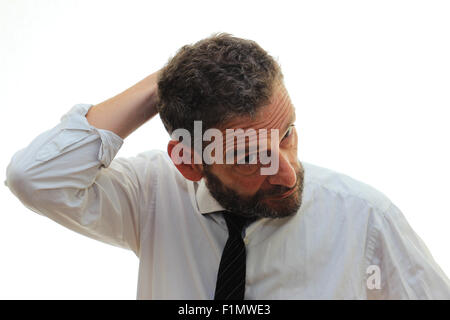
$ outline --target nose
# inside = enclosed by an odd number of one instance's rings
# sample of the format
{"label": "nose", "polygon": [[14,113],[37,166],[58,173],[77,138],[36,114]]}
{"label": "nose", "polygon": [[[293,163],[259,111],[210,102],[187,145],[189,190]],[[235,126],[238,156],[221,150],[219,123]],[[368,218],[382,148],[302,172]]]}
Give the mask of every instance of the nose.
{"label": "nose", "polygon": [[278,172],[268,177],[268,182],[273,185],[281,185],[290,188],[294,187],[297,179],[295,170],[288,160],[288,157],[280,150],[279,157],[279,165]]}

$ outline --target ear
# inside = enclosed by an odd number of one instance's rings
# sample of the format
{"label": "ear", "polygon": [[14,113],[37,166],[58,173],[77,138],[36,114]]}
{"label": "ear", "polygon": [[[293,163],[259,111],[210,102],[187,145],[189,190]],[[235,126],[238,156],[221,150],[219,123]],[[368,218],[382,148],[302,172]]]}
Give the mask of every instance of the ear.
{"label": "ear", "polygon": [[[184,158],[189,158],[191,162],[187,163],[178,163],[172,155],[172,152],[175,146],[181,142],[174,140],[170,140],[167,147],[167,151],[171,159],[176,167],[183,176],[187,179],[193,181],[199,181],[203,177],[202,168],[202,164],[194,164],[194,157],[193,150],[186,148],[182,148],[177,156]],[[186,152],[190,154],[182,154]]]}

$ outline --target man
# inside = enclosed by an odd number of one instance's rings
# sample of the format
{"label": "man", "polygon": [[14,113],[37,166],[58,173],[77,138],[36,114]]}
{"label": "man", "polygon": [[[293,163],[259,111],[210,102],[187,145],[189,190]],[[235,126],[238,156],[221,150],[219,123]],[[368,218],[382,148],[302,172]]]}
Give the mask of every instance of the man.
{"label": "man", "polygon": [[[27,207],[75,231],[95,239],[132,250],[140,258],[138,299],[450,299],[450,283],[423,243],[410,227],[397,207],[378,191],[348,177],[298,160],[294,108],[284,85],[281,70],[272,57],[254,42],[221,33],[182,48],[160,72],[154,73],[122,93],[98,105],[75,105],[62,119],[60,124],[39,136],[26,148],[16,153],[7,169],[7,185]],[[133,158],[114,158],[126,137],[158,113],[171,137],[166,152],[148,151]]]}

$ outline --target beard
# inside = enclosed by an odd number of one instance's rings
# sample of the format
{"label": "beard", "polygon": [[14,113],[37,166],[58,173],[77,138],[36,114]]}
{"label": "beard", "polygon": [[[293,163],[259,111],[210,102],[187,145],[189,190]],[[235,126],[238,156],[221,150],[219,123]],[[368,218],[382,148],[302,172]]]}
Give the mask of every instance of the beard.
{"label": "beard", "polygon": [[[205,183],[211,194],[215,198],[219,204],[227,210],[233,212],[237,215],[247,218],[282,218],[291,216],[297,213],[301,205],[302,199],[304,174],[304,170],[300,162],[299,168],[296,172],[296,184],[291,188],[286,187],[279,185],[275,185],[269,190],[260,190],[254,195],[250,197],[245,197],[241,196],[234,190],[224,185],[218,177],[212,173],[208,165],[204,166],[204,171]],[[295,190],[288,196],[283,198],[271,199],[279,196],[291,190]]]}

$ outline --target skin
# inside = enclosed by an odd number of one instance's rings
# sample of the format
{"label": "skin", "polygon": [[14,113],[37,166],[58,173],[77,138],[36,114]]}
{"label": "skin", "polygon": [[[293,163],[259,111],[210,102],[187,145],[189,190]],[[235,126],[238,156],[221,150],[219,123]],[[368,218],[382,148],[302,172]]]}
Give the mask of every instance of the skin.
{"label": "skin", "polygon": [[[180,173],[187,179],[198,182],[204,176],[210,191],[215,191],[215,198],[229,201],[232,206],[245,209],[254,208],[253,212],[247,210],[247,216],[256,215],[270,217],[281,217],[295,213],[300,205],[303,185],[303,168],[297,158],[297,133],[294,127],[288,128],[295,120],[295,112],[286,90],[282,84],[278,83],[275,87],[273,96],[269,104],[261,107],[260,111],[254,118],[238,117],[223,125],[222,131],[228,128],[279,129],[278,153],[279,159],[279,169],[274,175],[259,175],[259,166],[243,164],[215,164],[208,166],[194,164],[193,155],[189,155],[192,159],[191,164],[175,164]],[[88,122],[95,127],[112,131],[124,139],[139,127],[157,114],[157,82],[159,70],[123,92],[99,104],[92,107],[86,115]],[[170,155],[174,146],[180,142],[171,140],[168,144],[167,150]],[[289,190],[294,191],[287,196],[279,196]],[[263,147],[271,145],[269,136],[269,143],[263,143]]]}
{"label": "skin", "polygon": [[[303,173],[303,169],[297,157],[297,147],[298,137],[294,126],[295,118],[295,110],[291,102],[286,88],[281,84],[276,84],[274,93],[268,105],[262,107],[254,118],[246,117],[237,117],[225,124],[219,129],[225,134],[227,128],[235,129],[239,128],[246,129],[251,128],[256,130],[261,129],[278,129],[279,133],[278,151],[279,159],[279,171],[272,175],[261,175],[258,169],[261,164],[252,165],[244,164],[213,164],[208,167],[208,172],[218,178],[223,186],[233,191],[243,200],[248,200],[257,195],[265,195],[261,200],[265,206],[283,211],[283,205],[287,205],[288,201],[300,203],[302,183],[303,179],[299,179],[299,173]],[[203,165],[193,164],[180,164],[176,166],[185,178],[193,181],[197,181],[204,177],[208,178]],[[173,148],[179,142],[171,140],[168,145],[169,156]],[[289,190],[293,192],[288,196],[279,196]],[[270,142],[272,138],[269,134],[266,146],[271,146]]]}

